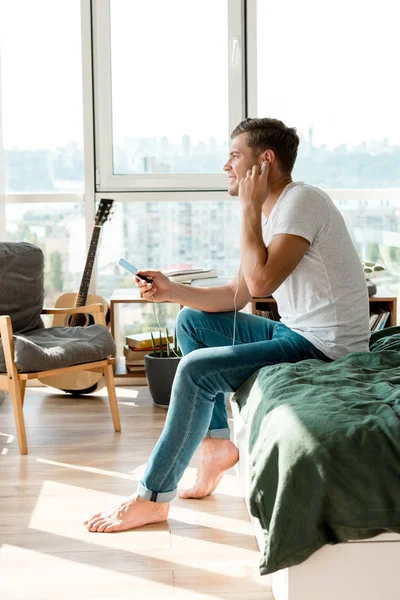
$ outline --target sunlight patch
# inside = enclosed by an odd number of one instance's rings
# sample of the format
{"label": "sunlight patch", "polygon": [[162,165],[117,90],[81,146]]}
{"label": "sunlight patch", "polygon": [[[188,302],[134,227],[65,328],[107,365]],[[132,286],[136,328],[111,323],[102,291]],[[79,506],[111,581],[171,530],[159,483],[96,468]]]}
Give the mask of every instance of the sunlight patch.
{"label": "sunlight patch", "polygon": [[[173,592],[173,574],[171,569],[129,572],[112,570],[105,564],[101,566],[89,564],[91,558],[84,557],[80,558],[79,552],[72,554],[70,558],[55,556],[49,553],[42,553],[13,546],[5,545],[0,550],[0,568],[2,575],[0,579],[0,598],[10,598],[12,593],[12,598],[38,598],[50,600],[56,596],[60,599],[73,599],[98,597],[105,598],[115,598],[115,591],[118,590],[118,596],[143,598],[151,596],[165,597]],[[135,594],[130,596],[133,589]]]}
{"label": "sunlight patch", "polygon": [[135,476],[129,473],[124,473],[85,466],[76,465],[54,461],[47,459],[36,458],[36,461],[45,464],[62,467],[85,472],[99,474],[119,479],[125,479],[134,481],[138,481]]}
{"label": "sunlight patch", "polygon": [[83,543],[90,544],[90,551],[96,546],[133,552],[143,549],[165,549],[170,547],[169,531],[167,522],[154,525],[149,525],[138,530],[127,531],[120,534],[108,534],[90,533],[83,524],[84,520],[106,508],[120,503],[126,496],[103,492],[79,486],[74,486],[47,480],[42,485],[35,505],[31,514],[28,527],[36,533],[41,532],[53,534],[51,540],[57,536],[52,543],[52,547],[56,546],[55,551],[65,552],[70,551],[75,552],[87,549]]}

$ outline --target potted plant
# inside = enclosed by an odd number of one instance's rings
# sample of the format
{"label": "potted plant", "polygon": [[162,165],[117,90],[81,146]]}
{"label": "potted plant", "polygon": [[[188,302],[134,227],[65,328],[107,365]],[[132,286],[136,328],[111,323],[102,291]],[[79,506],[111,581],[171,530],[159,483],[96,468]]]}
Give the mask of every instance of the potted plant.
{"label": "potted plant", "polygon": [[149,388],[154,404],[165,408],[169,406],[171,390],[176,371],[180,361],[182,354],[178,344],[176,333],[174,334],[173,345],[171,345],[168,329],[166,327],[166,349],[163,348],[161,330],[160,335],[159,347],[158,348],[152,334],[151,335],[153,348],[153,352],[144,356],[146,374]]}

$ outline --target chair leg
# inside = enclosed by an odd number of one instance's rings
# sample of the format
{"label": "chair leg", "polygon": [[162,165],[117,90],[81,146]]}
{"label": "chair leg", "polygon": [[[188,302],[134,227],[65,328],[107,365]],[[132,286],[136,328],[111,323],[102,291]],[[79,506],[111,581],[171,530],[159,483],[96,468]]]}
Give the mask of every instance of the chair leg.
{"label": "chair leg", "polygon": [[110,407],[114,428],[117,433],[121,430],[119,410],[116,396],[114,378],[112,365],[108,365],[104,367],[104,373],[109,400]]}
{"label": "chair leg", "polygon": [[22,407],[24,406],[25,394],[26,387],[27,381],[25,380],[20,380],[21,397]]}
{"label": "chair leg", "polygon": [[20,451],[23,456],[28,453],[26,435],[23,412],[23,394],[21,389],[22,383],[17,377],[13,377],[9,382],[9,391],[11,396],[17,433]]}

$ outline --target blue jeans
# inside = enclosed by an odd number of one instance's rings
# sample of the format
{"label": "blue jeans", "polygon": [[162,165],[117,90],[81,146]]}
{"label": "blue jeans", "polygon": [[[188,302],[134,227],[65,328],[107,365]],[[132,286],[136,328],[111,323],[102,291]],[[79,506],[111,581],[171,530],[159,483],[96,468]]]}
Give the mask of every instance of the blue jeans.
{"label": "blue jeans", "polygon": [[143,478],[138,487],[138,492],[142,498],[159,502],[169,502],[176,494],[177,485],[197,448],[204,437],[222,438],[229,439],[230,435],[224,393],[236,391],[247,378],[262,367],[283,362],[296,362],[311,358],[329,361],[327,357],[306,339],[279,322],[241,312],[237,313],[235,346],[232,342],[234,313],[208,313],[185,307],[179,313],[177,323],[177,336],[184,355],[178,367],[172,388],[170,404],[164,429],[151,455]]}

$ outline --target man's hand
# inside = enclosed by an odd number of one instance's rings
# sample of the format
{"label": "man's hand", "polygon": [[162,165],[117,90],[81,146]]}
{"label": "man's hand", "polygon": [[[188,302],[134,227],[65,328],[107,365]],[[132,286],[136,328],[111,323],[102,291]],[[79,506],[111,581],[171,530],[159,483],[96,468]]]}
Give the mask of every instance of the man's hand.
{"label": "man's hand", "polygon": [[153,279],[153,283],[148,283],[135,276],[134,280],[140,291],[140,296],[146,300],[158,302],[171,301],[173,300],[173,291],[176,285],[175,283],[159,271],[141,270],[137,273],[148,276],[149,276]]}
{"label": "man's hand", "polygon": [[267,187],[268,183],[269,165],[267,161],[263,161],[261,168],[257,165],[253,166],[252,170],[248,170],[246,176],[241,179],[239,185],[239,197],[243,205],[252,205],[257,208],[261,209],[266,199],[268,191]]}

